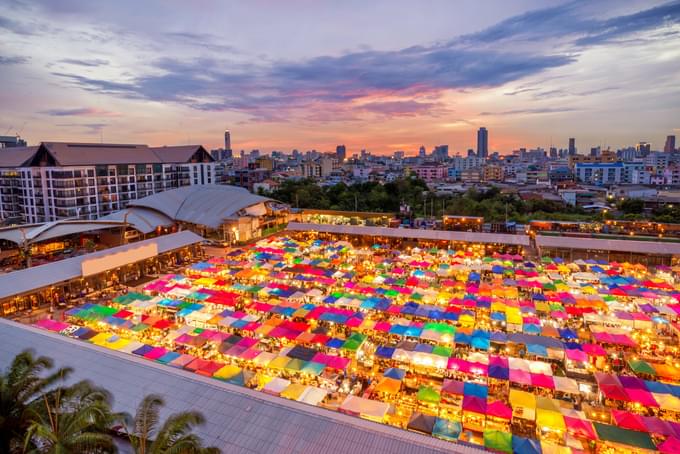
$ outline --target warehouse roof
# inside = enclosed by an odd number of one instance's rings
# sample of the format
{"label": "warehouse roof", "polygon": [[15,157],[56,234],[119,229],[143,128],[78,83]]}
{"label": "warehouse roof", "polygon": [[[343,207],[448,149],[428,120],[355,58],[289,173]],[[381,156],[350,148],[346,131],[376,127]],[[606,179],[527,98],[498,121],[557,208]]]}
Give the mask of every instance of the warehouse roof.
{"label": "warehouse roof", "polygon": [[623,240],[591,238],[560,236],[537,235],[536,240],[537,247],[598,250],[629,252],[643,254],[674,255],[680,255],[680,242],[630,240]]}
{"label": "warehouse roof", "polygon": [[529,246],[529,237],[525,235],[502,234],[474,232],[448,231],[417,229],[359,226],[306,223],[291,222],[286,229],[294,231],[311,231],[351,235],[378,236],[415,239],[470,242],[475,243],[490,243],[507,244],[525,246]]}
{"label": "warehouse roof", "polygon": [[[51,286],[83,276],[83,262],[92,260],[104,259],[118,255],[119,257],[128,252],[140,250],[149,245],[154,246],[159,254],[204,241],[202,237],[190,231],[183,231],[116,247],[84,255],[0,275],[0,298],[4,298],[22,294],[38,289]],[[114,269],[119,266],[118,262],[111,260],[109,269]]]}

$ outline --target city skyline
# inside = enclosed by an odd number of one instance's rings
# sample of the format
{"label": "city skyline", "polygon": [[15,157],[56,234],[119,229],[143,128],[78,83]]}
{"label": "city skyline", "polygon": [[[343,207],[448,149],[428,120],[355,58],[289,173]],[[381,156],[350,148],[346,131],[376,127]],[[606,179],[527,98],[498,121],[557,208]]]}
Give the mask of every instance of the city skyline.
{"label": "city skyline", "polygon": [[224,147],[224,129],[232,131],[232,149],[334,151],[337,144],[346,144],[348,156],[364,148],[378,155],[401,150],[414,154],[421,145],[449,144],[452,155],[476,146],[476,131],[483,126],[489,130],[488,153],[535,146],[565,148],[573,136],[580,153],[597,145],[614,149],[646,141],[655,149],[663,150],[666,136],[680,133],[678,73],[680,66],[680,2],[630,2],[496,2],[481,9],[472,2],[436,2],[415,12],[409,2],[379,2],[372,5],[260,1],[246,5],[211,2],[190,5],[177,2],[152,2],[136,6],[134,16],[126,2],[96,6],[75,0],[52,2],[14,0],[0,14],[0,72],[6,89],[0,94],[0,134],[20,132],[31,144],[46,140],[164,144],[201,143],[210,148]]}

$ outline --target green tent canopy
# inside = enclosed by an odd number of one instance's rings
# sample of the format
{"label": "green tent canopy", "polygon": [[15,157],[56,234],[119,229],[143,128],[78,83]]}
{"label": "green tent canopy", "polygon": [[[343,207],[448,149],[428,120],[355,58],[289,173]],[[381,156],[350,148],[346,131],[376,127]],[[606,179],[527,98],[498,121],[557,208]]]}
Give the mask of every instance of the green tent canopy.
{"label": "green tent canopy", "polygon": [[654,451],[656,448],[649,434],[642,432],[625,429],[612,425],[593,422],[595,429],[600,440],[615,443],[622,444],[648,450]]}
{"label": "green tent canopy", "polygon": [[354,333],[344,343],[341,348],[347,350],[356,351],[363,343],[366,339],[366,335],[358,333]]}
{"label": "green tent canopy", "polygon": [[439,403],[441,398],[440,393],[433,388],[428,386],[421,386],[418,391],[417,396],[418,401],[430,403]]}
{"label": "green tent canopy", "polygon": [[512,454],[513,451],[512,446],[512,435],[510,432],[506,432],[495,430],[484,430],[484,447],[490,449],[498,451],[505,452]]}
{"label": "green tent canopy", "polygon": [[629,360],[628,363],[631,368],[636,374],[640,373],[652,375],[656,376],[656,372],[654,368],[648,363],[642,360]]}

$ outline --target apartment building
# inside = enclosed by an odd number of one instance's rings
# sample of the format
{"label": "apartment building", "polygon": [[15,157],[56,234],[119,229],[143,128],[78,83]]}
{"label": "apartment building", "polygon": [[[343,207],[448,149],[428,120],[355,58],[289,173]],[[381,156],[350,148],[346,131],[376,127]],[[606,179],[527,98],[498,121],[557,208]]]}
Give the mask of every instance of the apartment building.
{"label": "apartment building", "polygon": [[575,175],[578,181],[588,184],[603,185],[621,184],[624,166],[622,162],[615,162],[613,163],[577,163],[575,166]]}
{"label": "apartment building", "polygon": [[156,147],[134,144],[110,144],[43,142],[38,147],[8,148],[0,150],[0,220],[7,222],[46,222],[70,218],[95,219],[126,207],[129,201],[170,189],[199,184],[219,184],[222,179],[221,169],[203,146],[199,145]]}

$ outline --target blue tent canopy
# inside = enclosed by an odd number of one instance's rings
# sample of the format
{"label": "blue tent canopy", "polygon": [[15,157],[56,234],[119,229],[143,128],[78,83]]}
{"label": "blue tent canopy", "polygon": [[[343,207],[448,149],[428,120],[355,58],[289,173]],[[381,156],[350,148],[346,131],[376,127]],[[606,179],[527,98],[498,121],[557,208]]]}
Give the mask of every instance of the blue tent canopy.
{"label": "blue tent canopy", "polygon": [[436,418],[434,427],[432,433],[433,436],[441,438],[447,440],[451,441],[455,441],[459,438],[462,431],[462,427],[461,423],[457,421],[453,421],[441,418]]}
{"label": "blue tent canopy", "polygon": [[417,344],[414,350],[415,352],[430,353],[431,353],[433,349],[433,345],[420,343],[418,344]]}
{"label": "blue tent canopy", "polygon": [[487,386],[470,382],[465,382],[464,384],[463,391],[464,395],[469,396],[475,396],[480,398],[486,400],[488,396],[488,388]]}
{"label": "blue tent canopy", "polygon": [[493,331],[495,332],[491,332],[490,339],[493,342],[499,343],[503,343],[507,342],[507,337],[506,333],[499,331]]}
{"label": "blue tent canopy", "polygon": [[575,339],[577,338],[577,334],[572,329],[568,328],[563,328],[565,329],[559,329],[560,337],[566,339]]}
{"label": "blue tent canopy", "polygon": [[488,376],[494,378],[502,380],[509,380],[509,369],[498,365],[491,365],[488,369]]}
{"label": "blue tent canopy", "polygon": [[376,355],[385,358],[391,359],[394,353],[395,349],[395,348],[390,347],[380,346],[376,349]]}
{"label": "blue tent canopy", "polygon": [[548,353],[546,347],[543,346],[538,344],[528,344],[527,347],[527,351],[532,354],[543,357],[548,357]]}
{"label": "blue tent canopy", "polygon": [[405,370],[397,368],[389,368],[384,372],[383,376],[389,378],[390,378],[401,381],[404,379],[406,372]]}
{"label": "blue tent canopy", "polygon": [[526,438],[521,436],[513,435],[512,438],[512,445],[513,453],[522,454],[542,454],[542,449],[539,441],[535,439]]}

